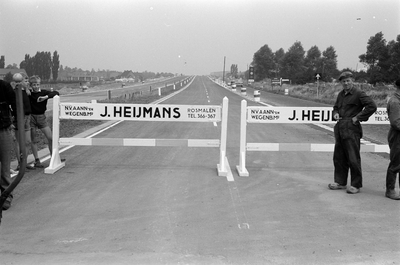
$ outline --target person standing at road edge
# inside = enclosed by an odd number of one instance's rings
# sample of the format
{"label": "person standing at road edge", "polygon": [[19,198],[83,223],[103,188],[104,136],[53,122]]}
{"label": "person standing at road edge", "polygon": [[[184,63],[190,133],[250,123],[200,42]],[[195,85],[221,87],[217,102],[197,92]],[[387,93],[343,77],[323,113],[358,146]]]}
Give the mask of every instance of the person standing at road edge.
{"label": "person standing at road edge", "polygon": [[35,159],[34,167],[40,168],[44,168],[44,166],[41,162],[39,158],[37,145],[37,141],[36,128],[40,129],[47,139],[50,156],[52,155],[52,132],[47,122],[47,119],[45,113],[47,109],[47,102],[49,98],[52,98],[60,93],[56,91],[41,90],[40,86],[41,80],[39,76],[31,76],[29,80],[32,91],[31,95],[29,96],[31,108],[31,118],[30,122],[31,132],[31,145],[32,153]]}
{"label": "person standing at road edge", "polygon": [[[360,140],[362,137],[362,128],[360,122],[367,121],[370,116],[376,111],[377,107],[374,101],[363,91],[354,85],[353,80],[353,74],[349,71],[345,71],[339,76],[339,80],[343,88],[338,95],[333,110],[333,117],[337,122],[334,128],[335,144],[333,157],[334,169],[334,183],[327,185],[332,190],[347,189],[347,193],[352,194],[359,193],[362,186],[362,175],[360,149]],[[351,176],[351,185],[347,187],[347,183],[349,168]]]}
{"label": "person standing at road edge", "polygon": [[[388,143],[390,150],[390,162],[388,166],[386,177],[386,191],[385,196],[391,199],[396,200],[400,200],[400,195],[396,195],[395,188],[396,180],[397,176],[400,171],[400,78],[395,83],[396,88],[396,92],[394,94],[389,100],[387,104],[387,113],[389,118],[390,124],[390,128],[388,134]],[[400,177],[399,182],[400,184]]]}

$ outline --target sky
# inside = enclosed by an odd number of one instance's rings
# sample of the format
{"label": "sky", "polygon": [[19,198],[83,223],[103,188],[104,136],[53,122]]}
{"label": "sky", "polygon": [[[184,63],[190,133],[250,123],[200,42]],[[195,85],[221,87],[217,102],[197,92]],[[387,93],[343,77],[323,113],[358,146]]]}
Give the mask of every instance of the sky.
{"label": "sky", "polygon": [[366,52],[368,40],[378,32],[382,32],[387,42],[394,40],[400,33],[400,0],[106,0],[0,0],[0,55],[5,56],[6,66],[15,63],[19,66],[26,54],[33,56],[38,52],[58,52],[61,65],[86,70],[123,70],[158,72],[180,73],[188,75],[207,75],[211,72],[223,71],[225,57],[225,70],[230,71],[231,64],[237,64],[239,71],[245,71],[251,63],[254,55],[262,46],[267,45],[274,52],[281,48],[286,52],[296,41],[300,41],[306,53],[312,46],[317,46],[321,53],[330,46],[334,47],[337,55],[338,69],[349,68],[357,71],[363,67],[358,57]]}

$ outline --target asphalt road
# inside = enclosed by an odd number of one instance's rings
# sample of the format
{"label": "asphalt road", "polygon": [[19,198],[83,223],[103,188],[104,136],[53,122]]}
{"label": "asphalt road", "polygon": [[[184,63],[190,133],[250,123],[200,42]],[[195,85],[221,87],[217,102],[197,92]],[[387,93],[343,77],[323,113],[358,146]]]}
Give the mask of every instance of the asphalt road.
{"label": "asphalt road", "polygon": [[[0,264],[400,264],[400,202],[384,198],[387,158],[379,154],[362,153],[362,164],[364,176],[364,186],[360,194],[350,195],[343,191],[328,191],[327,184],[333,181],[332,153],[311,152],[247,152],[247,163],[250,177],[239,177],[235,169],[239,159],[239,122],[241,97],[215,84],[205,77],[197,77],[187,89],[160,104],[219,105],[224,97],[229,97],[227,157],[234,181],[228,181],[228,177],[218,177],[216,167],[219,157],[219,148],[157,147],[134,147],[88,146],[74,147],[61,154],[67,159],[66,166],[52,176],[37,170],[28,172],[16,190],[12,207],[5,211],[0,229]],[[213,139],[220,136],[220,124],[205,123],[125,121],[94,137],[113,138]],[[248,139],[252,142],[333,143],[332,133],[312,125],[264,124],[248,125]],[[282,104],[287,100],[294,104],[289,97],[261,93],[261,101]],[[250,101],[249,105],[258,104]]]}

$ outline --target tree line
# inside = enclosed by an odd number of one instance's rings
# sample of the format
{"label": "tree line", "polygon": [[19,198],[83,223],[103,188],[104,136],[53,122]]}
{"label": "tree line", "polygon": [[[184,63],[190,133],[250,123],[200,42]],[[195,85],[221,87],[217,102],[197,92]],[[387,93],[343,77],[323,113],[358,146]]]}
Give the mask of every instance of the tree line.
{"label": "tree line", "polygon": [[[105,70],[97,69],[97,72],[93,67],[90,71],[88,70],[83,70],[80,68],[75,67],[73,68],[66,66],[60,65],[59,72],[60,76],[61,75],[66,72],[70,75],[77,74],[81,76],[98,76],[101,80],[108,81],[113,81],[116,79],[121,78],[123,73],[119,71],[109,70]],[[133,74],[141,81],[163,77],[173,77],[174,75],[175,74],[164,72],[158,72],[156,73],[147,71],[141,72],[137,72],[139,71],[134,72],[132,71]]]}
{"label": "tree line", "polygon": [[[19,69],[24,69],[28,76],[37,75],[44,81],[48,81],[52,78],[53,80],[57,80],[60,63],[58,52],[54,50],[53,57],[52,57],[50,52],[40,52],[38,51],[35,56],[31,57],[29,54],[25,54],[24,61],[20,62]],[[0,64],[0,68],[5,68],[5,57],[1,55]],[[16,69],[18,68],[16,64],[11,65],[7,65],[6,69]]]}
{"label": "tree line", "polygon": [[[66,72],[70,74],[76,74],[98,76],[105,80],[113,80],[121,76],[121,72],[109,70],[102,70],[98,69],[96,72],[93,68],[90,71],[75,67],[73,68],[67,66],[63,67],[60,63],[60,58],[58,52],[55,50],[52,57],[50,52],[38,52],[32,57],[28,54],[26,54],[24,60],[19,64],[19,68],[17,64],[10,64],[5,67],[5,56],[0,56],[0,68],[11,69],[25,69],[28,76],[37,75],[45,82],[51,81],[56,82],[60,74]],[[138,77],[141,81],[162,77],[169,77],[174,76],[174,74],[165,72],[157,73],[145,71],[143,72],[133,72],[134,75]],[[11,72],[5,76],[4,80],[8,81],[12,81],[12,76]]]}
{"label": "tree line", "polygon": [[[286,52],[281,48],[274,52],[266,44],[254,53],[252,65],[254,67],[255,81],[260,81],[266,78],[277,78],[282,77],[291,79],[292,83],[301,84],[315,81],[315,75],[318,73],[323,77],[319,80],[330,82],[334,80],[340,73],[337,67],[337,55],[334,47],[330,46],[322,52],[317,46],[312,46],[306,53],[300,41],[296,41]],[[359,56],[360,61],[367,69],[367,71],[360,71],[355,73],[355,77],[372,84],[380,82],[385,83],[391,83],[398,79],[400,75],[400,35],[394,40],[387,42],[384,38],[383,33],[379,32],[368,40],[367,49],[366,53]],[[342,69],[346,71],[352,69]],[[231,70],[235,69],[232,65]]]}
{"label": "tree line", "polygon": [[32,57],[28,54],[26,54],[24,60],[20,64],[20,69],[25,69],[28,75],[28,76],[37,75],[43,80],[47,81],[51,79],[56,80],[58,76],[58,72],[60,64],[58,52],[54,50],[53,57],[52,57],[50,52],[40,52],[38,51],[35,56]]}

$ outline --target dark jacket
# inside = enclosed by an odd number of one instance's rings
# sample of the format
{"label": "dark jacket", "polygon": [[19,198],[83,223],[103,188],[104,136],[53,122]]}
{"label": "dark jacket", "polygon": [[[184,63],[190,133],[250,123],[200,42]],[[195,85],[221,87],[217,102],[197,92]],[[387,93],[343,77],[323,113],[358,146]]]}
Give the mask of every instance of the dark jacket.
{"label": "dark jacket", "polygon": [[0,80],[0,129],[9,127],[12,123],[11,114],[15,114],[16,112],[16,95],[12,87],[9,83],[2,80]]}
{"label": "dark jacket", "polygon": [[376,111],[377,107],[374,101],[363,91],[357,87],[353,86],[350,90],[346,96],[344,89],[339,93],[335,104],[333,110],[333,116],[335,113],[339,113],[340,118],[344,118],[342,119],[357,117],[358,121],[362,122],[363,121],[367,121],[370,116]]}
{"label": "dark jacket", "polygon": [[[339,114],[339,122],[335,126],[335,138],[349,139],[356,135],[361,138],[363,134],[362,129],[360,122],[367,121],[372,114],[378,109],[374,101],[363,91],[357,87],[353,86],[350,90],[346,96],[344,89],[339,93],[335,104],[333,108],[333,116],[337,113]],[[353,125],[352,118],[357,116],[357,123]]]}
{"label": "dark jacket", "polygon": [[59,92],[55,91],[51,92],[47,90],[42,90],[38,92],[32,92],[30,96],[29,96],[32,114],[37,115],[43,114],[46,112],[47,108],[47,99],[43,101],[39,102],[38,103],[38,98],[44,96],[48,96],[48,98],[52,98],[57,95],[59,95]]}

